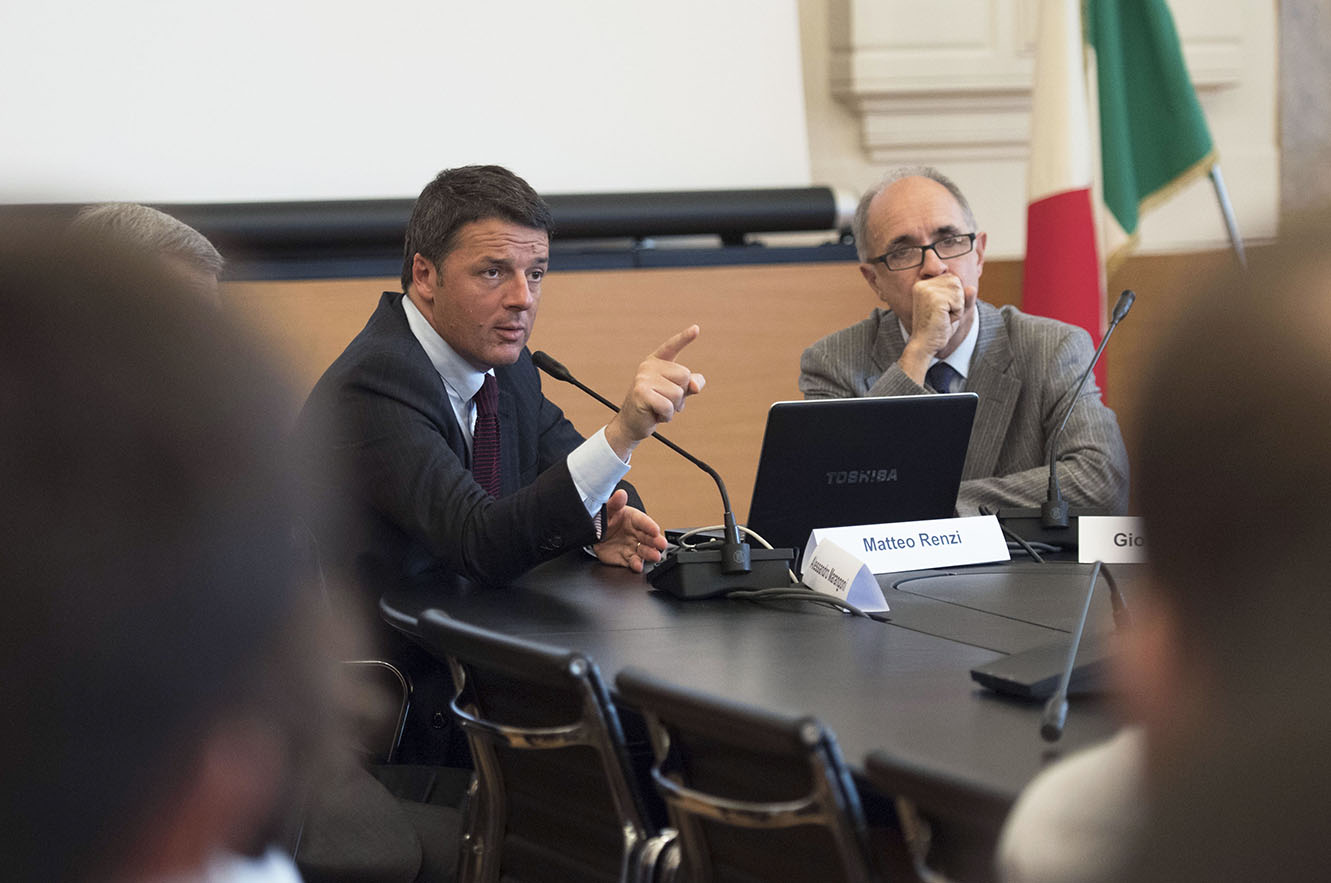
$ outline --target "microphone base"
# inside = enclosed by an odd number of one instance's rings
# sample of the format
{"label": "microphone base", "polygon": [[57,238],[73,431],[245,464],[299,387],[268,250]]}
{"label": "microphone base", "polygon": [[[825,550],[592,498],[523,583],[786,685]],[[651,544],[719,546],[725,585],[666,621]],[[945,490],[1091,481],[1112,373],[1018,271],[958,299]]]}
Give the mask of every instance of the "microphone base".
{"label": "microphone base", "polygon": [[794,550],[789,548],[767,549],[751,549],[750,571],[746,573],[724,573],[721,549],[678,549],[670,553],[646,574],[647,581],[655,589],[680,599],[689,600],[715,597],[734,590],[785,587],[792,585],[789,573],[795,556]]}
{"label": "microphone base", "polygon": [[[1069,645],[1065,638],[1054,642],[1040,645],[1002,657],[971,669],[971,679],[992,692],[1028,700],[1046,700],[1056,692],[1066,664]],[[1112,633],[1085,635],[1079,648],[1069,684],[1069,696],[1106,695],[1114,690],[1111,675],[1112,657],[1116,649],[1116,639]]]}
{"label": "microphone base", "polygon": [[1064,527],[1047,527],[1044,523],[1043,514],[1041,508],[1016,508],[998,509],[997,516],[1000,524],[1030,543],[1038,542],[1074,550],[1078,545],[1078,517],[1083,516],[1102,516],[1114,514],[1102,507],[1074,507],[1069,510],[1068,525]]}

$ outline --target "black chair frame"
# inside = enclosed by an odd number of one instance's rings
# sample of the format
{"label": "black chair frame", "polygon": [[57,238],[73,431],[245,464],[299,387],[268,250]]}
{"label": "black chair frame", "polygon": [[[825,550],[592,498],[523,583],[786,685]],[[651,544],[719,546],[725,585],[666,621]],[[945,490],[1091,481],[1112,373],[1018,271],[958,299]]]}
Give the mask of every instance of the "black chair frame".
{"label": "black chair frame", "polygon": [[[437,610],[428,610],[420,618],[420,636],[426,647],[447,660],[456,688],[450,711],[466,731],[478,772],[470,799],[459,871],[459,881],[499,881],[508,813],[501,761],[495,749],[500,746],[521,751],[539,751],[584,746],[597,752],[622,836],[619,875],[621,881],[648,881],[675,832],[659,829],[651,819],[633,776],[618,715],[595,664],[583,654],[532,643],[462,623]],[[582,712],[577,720],[543,726],[519,726],[485,717],[481,709],[484,704],[468,671],[474,668],[490,670],[531,684],[573,692],[578,696]]]}
{"label": "black chair frame", "polygon": [[[630,668],[616,678],[617,692],[626,705],[633,706],[646,716],[656,758],[651,775],[679,833],[672,854],[662,864],[672,875],[681,862],[690,880],[710,880],[714,875],[703,819],[730,827],[773,830],[815,825],[824,829],[832,840],[834,857],[842,869],[841,880],[868,881],[881,879],[857,791],[831,732],[813,717],[794,718],[745,707],[670,684]],[[707,792],[688,783],[685,731],[723,733],[740,753],[745,742],[764,747],[764,753],[780,753],[794,767],[804,769],[811,784],[809,792],[786,800],[749,800]],[[836,876],[829,866],[827,880]]]}
{"label": "black chair frame", "polygon": [[409,678],[398,666],[388,661],[379,659],[342,660],[342,665],[350,670],[387,672],[391,676],[399,689],[397,707],[397,716],[383,750],[372,755],[374,760],[390,765],[395,762],[397,750],[401,742],[407,719],[411,706],[412,686]]}

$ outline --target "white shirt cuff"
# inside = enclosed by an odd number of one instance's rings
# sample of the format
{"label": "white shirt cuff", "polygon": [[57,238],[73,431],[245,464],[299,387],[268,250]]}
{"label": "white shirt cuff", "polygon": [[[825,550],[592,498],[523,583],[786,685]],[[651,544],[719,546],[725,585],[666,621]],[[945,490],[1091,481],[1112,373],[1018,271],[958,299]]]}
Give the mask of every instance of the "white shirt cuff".
{"label": "white shirt cuff", "polygon": [[629,464],[620,459],[607,442],[603,428],[571,452],[566,459],[570,474],[589,515],[595,515],[614,491],[616,485],[629,471]]}

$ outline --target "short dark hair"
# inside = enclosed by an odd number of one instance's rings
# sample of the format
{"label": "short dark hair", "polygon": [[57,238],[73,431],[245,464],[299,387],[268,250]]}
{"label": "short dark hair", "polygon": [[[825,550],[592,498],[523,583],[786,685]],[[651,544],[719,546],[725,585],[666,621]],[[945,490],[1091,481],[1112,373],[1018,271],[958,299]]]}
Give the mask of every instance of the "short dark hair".
{"label": "short dark hair", "polygon": [[442,171],[423,189],[414,206],[406,231],[401,282],[404,292],[409,290],[412,278],[414,255],[418,253],[438,267],[453,249],[458,231],[468,223],[495,218],[552,235],[553,223],[549,207],[527,182],[504,167],[492,165],[473,165]]}
{"label": "short dark hair", "polygon": [[290,645],[310,620],[291,531],[299,484],[285,437],[294,402],[245,333],[204,303],[188,296],[158,263],[82,239],[25,241],[21,234],[0,237],[0,481],[5,501],[0,516],[0,582],[5,587],[0,650],[4,800],[5,874],[20,879],[71,880],[116,875],[137,841],[167,824],[158,814],[191,778],[206,736],[222,720],[254,720],[302,751],[305,727],[317,727],[323,701],[308,670],[287,663],[322,658],[323,647]]}

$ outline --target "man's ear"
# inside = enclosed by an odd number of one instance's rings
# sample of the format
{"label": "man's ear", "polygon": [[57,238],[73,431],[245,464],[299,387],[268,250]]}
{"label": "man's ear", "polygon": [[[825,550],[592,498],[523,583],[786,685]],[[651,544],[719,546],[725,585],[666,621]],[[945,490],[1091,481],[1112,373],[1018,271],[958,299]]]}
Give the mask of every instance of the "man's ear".
{"label": "man's ear", "polygon": [[987,234],[983,232],[979,232],[976,237],[974,248],[976,255],[976,261],[977,277],[982,275],[984,254],[987,243]]}
{"label": "man's ear", "polygon": [[867,283],[877,296],[881,297],[878,293],[877,280],[877,276],[874,264],[862,262],[859,265],[859,270]]}
{"label": "man's ear", "polygon": [[434,299],[434,293],[437,286],[438,268],[429,260],[418,252],[413,255],[412,272],[412,285],[416,290],[419,297],[427,303],[432,303]]}

